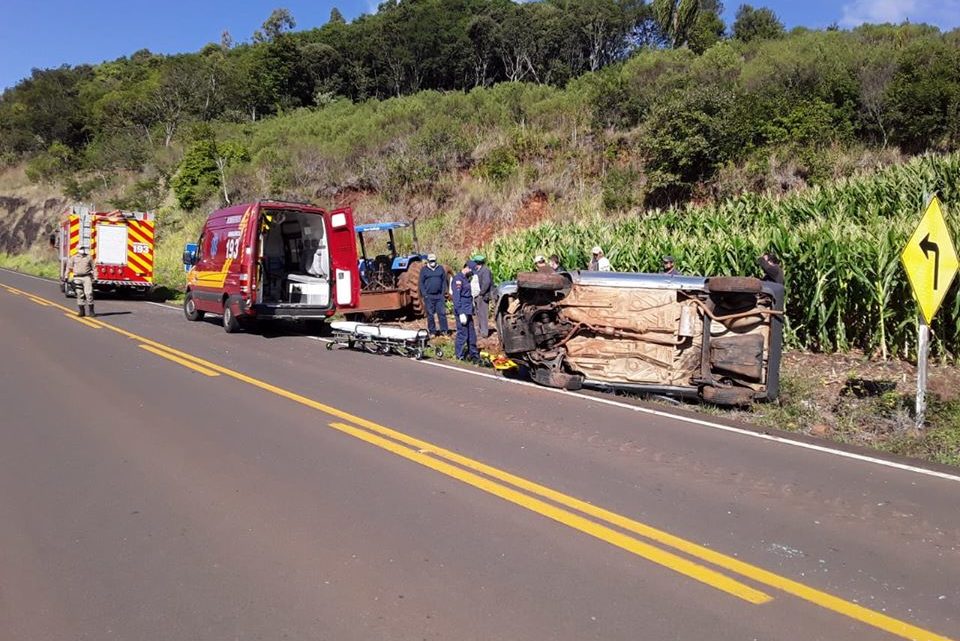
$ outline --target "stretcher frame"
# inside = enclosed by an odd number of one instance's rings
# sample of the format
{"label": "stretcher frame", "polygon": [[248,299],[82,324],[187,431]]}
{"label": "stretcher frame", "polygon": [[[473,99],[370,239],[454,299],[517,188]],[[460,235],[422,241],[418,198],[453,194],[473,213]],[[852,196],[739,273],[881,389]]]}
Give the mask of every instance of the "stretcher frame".
{"label": "stretcher frame", "polygon": [[[431,350],[429,342],[430,338],[429,332],[425,329],[407,330],[398,325],[386,324],[335,322],[331,323],[332,335],[326,346],[328,350],[344,347],[351,349],[357,349],[371,353],[385,355],[390,354],[422,360]],[[443,358],[443,351],[438,345],[432,348],[432,355],[437,358]]]}

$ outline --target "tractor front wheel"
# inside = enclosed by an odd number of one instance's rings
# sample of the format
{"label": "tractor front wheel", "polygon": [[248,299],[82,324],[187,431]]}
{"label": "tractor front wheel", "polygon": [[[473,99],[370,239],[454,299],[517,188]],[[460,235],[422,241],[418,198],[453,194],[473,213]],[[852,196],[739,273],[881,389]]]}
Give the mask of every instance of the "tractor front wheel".
{"label": "tractor front wheel", "polygon": [[419,286],[420,273],[424,264],[420,261],[415,261],[409,265],[408,270],[401,275],[398,281],[399,288],[408,292],[411,302],[408,315],[411,318],[422,318],[424,315],[424,305],[420,295]]}

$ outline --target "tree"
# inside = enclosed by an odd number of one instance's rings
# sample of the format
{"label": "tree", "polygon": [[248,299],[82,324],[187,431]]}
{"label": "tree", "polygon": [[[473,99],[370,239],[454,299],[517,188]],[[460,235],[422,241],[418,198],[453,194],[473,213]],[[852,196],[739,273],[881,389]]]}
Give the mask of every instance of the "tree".
{"label": "tree", "polygon": [[224,202],[229,205],[230,201],[227,179],[225,171],[227,167],[235,165],[242,162],[248,162],[250,159],[248,150],[240,143],[235,141],[228,141],[221,143],[214,142],[214,146],[213,150],[215,163],[219,172],[219,180],[222,191]]}
{"label": "tree", "polygon": [[164,146],[169,147],[178,128],[185,119],[202,113],[208,96],[206,91],[208,83],[203,62],[198,56],[181,56],[172,59],[162,71],[155,88],[146,105],[154,120],[162,126],[164,135]]}
{"label": "tree", "polygon": [[673,48],[678,48],[687,44],[691,29],[695,24],[700,10],[701,4],[700,0],[653,0],[651,8],[654,19],[668,44]]}
{"label": "tree", "polygon": [[473,47],[471,62],[473,77],[473,87],[486,86],[490,80],[490,68],[493,61],[493,53],[497,46],[497,42],[500,35],[500,27],[494,19],[487,15],[481,15],[472,19],[467,30],[467,34]]}
{"label": "tree", "polygon": [[879,131],[883,148],[887,148],[888,140],[888,134],[886,126],[886,121],[888,114],[888,90],[896,72],[896,58],[889,50],[881,50],[878,55],[871,55],[859,69],[860,91],[860,105],[862,110]]}
{"label": "tree", "polygon": [[701,54],[724,38],[726,26],[721,16],[724,7],[719,0],[701,0],[699,9],[695,20],[690,30],[687,43],[690,49],[696,53]]}
{"label": "tree", "polygon": [[909,152],[917,152],[930,148],[955,149],[960,141],[960,49],[943,40],[925,39],[913,42],[898,55],[896,71],[887,92],[891,115],[890,138]]}
{"label": "tree", "polygon": [[296,26],[296,22],[289,10],[285,8],[276,8],[264,22],[261,29],[256,31],[253,35],[253,41],[259,43],[275,41],[281,34],[292,29]]}
{"label": "tree", "polygon": [[748,4],[743,4],[738,8],[733,26],[733,34],[735,39],[745,42],[749,42],[753,40],[772,39],[783,37],[785,33],[785,29],[782,23],[771,9],[764,7],[757,9]]}
{"label": "tree", "polygon": [[71,68],[65,65],[59,68],[46,70],[34,69],[30,77],[22,81],[12,90],[5,92],[0,102],[0,150],[7,149],[16,153],[45,150],[58,141],[73,149],[79,149],[89,140],[88,115],[80,96],[84,82],[93,77],[93,69],[87,66]]}
{"label": "tree", "polygon": [[342,25],[347,23],[344,17],[337,7],[333,7],[331,10],[330,15],[328,20],[328,24],[338,24]]}

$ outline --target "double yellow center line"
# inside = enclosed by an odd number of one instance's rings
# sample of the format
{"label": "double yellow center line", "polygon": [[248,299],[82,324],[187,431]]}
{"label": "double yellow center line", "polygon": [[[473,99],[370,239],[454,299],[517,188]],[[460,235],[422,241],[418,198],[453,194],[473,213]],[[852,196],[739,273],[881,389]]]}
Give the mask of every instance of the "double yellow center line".
{"label": "double yellow center line", "polygon": [[[137,341],[142,349],[209,376],[224,375],[339,419],[330,423],[329,427],[598,539],[753,604],[767,603],[772,599],[770,595],[746,583],[743,579],[790,595],[900,637],[917,641],[951,641],[945,637],[782,576],[518,476],[352,414],[100,321],[90,321],[94,324]],[[9,291],[33,299],[31,295],[3,284]],[[66,307],[47,301],[49,305],[70,312]],[[721,570],[736,574],[739,579],[726,575]]]}

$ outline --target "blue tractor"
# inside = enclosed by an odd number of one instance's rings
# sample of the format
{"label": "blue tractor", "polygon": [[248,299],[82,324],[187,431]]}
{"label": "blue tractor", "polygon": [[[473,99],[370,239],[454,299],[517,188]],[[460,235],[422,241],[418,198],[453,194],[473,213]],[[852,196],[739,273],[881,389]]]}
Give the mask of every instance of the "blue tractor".
{"label": "blue tractor", "polygon": [[[359,305],[353,312],[359,315],[404,316],[411,318],[422,317],[424,309],[419,290],[419,275],[426,256],[420,253],[415,222],[380,222],[356,226],[360,253],[359,263],[361,279],[361,295]],[[398,248],[395,231],[407,228],[411,230],[411,242],[406,245],[412,252],[402,254]],[[386,232],[388,236],[385,246],[371,243],[371,247],[376,247],[376,253],[368,254],[369,235]]]}

